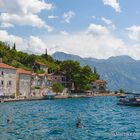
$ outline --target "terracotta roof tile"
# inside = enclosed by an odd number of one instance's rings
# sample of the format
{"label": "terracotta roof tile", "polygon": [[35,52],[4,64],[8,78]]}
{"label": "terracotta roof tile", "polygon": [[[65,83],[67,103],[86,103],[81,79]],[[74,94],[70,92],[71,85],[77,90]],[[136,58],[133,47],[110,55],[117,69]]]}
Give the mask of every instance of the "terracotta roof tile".
{"label": "terracotta roof tile", "polygon": [[106,81],[102,80],[96,80],[95,82],[98,84],[103,84],[108,83]]}
{"label": "terracotta roof tile", "polygon": [[0,63],[0,68],[11,69],[16,70],[16,68],[11,66],[4,63]]}
{"label": "terracotta roof tile", "polygon": [[23,69],[19,68],[18,70],[17,68],[17,73],[20,74],[25,74],[30,75],[32,73],[29,71],[27,71]]}
{"label": "terracotta roof tile", "polygon": [[49,81],[52,81],[52,75],[48,74],[47,76]]}

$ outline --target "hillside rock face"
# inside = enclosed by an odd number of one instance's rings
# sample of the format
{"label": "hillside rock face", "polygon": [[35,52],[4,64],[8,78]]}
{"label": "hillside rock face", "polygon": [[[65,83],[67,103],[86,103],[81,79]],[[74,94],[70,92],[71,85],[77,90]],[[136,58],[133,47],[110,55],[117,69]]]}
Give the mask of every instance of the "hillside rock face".
{"label": "hillside rock face", "polygon": [[111,57],[108,59],[104,59],[86,58],[82,58],[78,56],[64,53],[62,52],[57,52],[52,55],[54,59],[57,59],[62,61],[65,60],[75,60],[80,62],[82,66],[83,65],[88,65],[92,67],[96,67],[97,70],[101,77],[101,78],[105,79],[108,83],[108,85],[109,89],[113,90],[117,90],[121,88],[125,90],[126,91],[133,92],[131,91],[139,92],[140,90],[140,61],[135,60],[128,56],[121,56]]}

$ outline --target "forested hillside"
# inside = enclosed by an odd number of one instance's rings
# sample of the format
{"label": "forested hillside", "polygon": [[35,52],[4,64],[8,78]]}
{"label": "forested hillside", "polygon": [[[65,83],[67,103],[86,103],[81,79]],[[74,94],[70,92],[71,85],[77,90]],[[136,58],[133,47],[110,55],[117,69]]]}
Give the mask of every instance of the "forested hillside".
{"label": "forested hillside", "polygon": [[2,58],[3,62],[17,68],[21,68],[32,71],[33,72],[40,73],[44,73],[44,71],[36,68],[36,67],[35,63],[38,62],[45,63],[48,68],[48,72],[51,73],[58,74],[62,74],[66,76],[67,80],[75,84],[75,89],[79,90],[80,89],[90,88],[88,84],[92,81],[99,79],[99,75],[96,71],[96,69],[95,68],[93,73],[92,69],[87,65],[82,67],[78,61],[69,60],[63,61],[54,60],[51,56],[47,54],[47,50],[42,54],[41,55],[29,54],[25,52],[19,51],[16,50],[16,45],[10,46],[10,45],[3,42],[0,42],[0,58]]}

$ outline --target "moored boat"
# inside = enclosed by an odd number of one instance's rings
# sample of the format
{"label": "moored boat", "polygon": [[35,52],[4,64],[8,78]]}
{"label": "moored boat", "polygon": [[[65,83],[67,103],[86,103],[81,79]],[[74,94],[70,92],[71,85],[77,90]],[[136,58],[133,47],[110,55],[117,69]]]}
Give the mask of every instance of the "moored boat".
{"label": "moored boat", "polygon": [[127,96],[124,94],[122,95],[118,95],[117,98],[125,98]]}
{"label": "moored boat", "polygon": [[119,105],[123,105],[134,106],[140,106],[140,94],[139,96],[135,96],[133,97],[120,99],[117,104]]}

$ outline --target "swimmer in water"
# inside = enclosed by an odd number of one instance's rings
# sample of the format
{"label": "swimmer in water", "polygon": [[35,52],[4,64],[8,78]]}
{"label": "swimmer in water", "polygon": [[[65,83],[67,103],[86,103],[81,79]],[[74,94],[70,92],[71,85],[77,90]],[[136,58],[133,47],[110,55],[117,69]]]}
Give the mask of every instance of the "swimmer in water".
{"label": "swimmer in water", "polygon": [[7,123],[11,123],[12,122],[8,117],[7,122]]}
{"label": "swimmer in water", "polygon": [[83,127],[82,126],[81,121],[79,118],[76,123],[76,127],[79,128]]}

